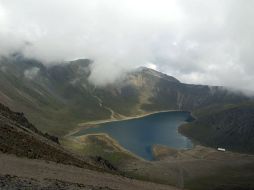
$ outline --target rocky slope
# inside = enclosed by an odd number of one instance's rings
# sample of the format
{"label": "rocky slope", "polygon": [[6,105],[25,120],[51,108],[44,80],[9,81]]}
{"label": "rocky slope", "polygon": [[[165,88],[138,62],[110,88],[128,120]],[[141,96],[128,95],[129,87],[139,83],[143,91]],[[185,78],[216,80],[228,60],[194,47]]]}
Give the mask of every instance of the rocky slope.
{"label": "rocky slope", "polygon": [[47,133],[43,133],[27,120],[23,113],[15,112],[12,111],[7,107],[0,103],[0,152],[10,154],[14,154],[20,157],[26,157],[32,159],[39,159],[56,162],[58,163],[74,165],[80,167],[113,172],[117,172],[115,167],[111,163],[104,159],[94,156],[92,157],[88,155],[79,156],[64,148],[59,143],[58,138]]}
{"label": "rocky slope", "polygon": [[94,168],[83,159],[78,157],[63,149],[58,143],[57,138],[41,132],[37,129],[25,118],[23,113],[16,112],[12,112],[9,108],[5,106],[0,103],[0,152],[4,153],[13,154],[21,157],[25,157],[35,159],[41,159],[66,164],[77,165],[75,166],[90,168]]}
{"label": "rocky slope", "polygon": [[12,155],[2,154],[0,152],[0,189],[7,190],[11,190],[15,189],[24,190],[32,189],[43,190],[99,190],[134,190],[138,189],[143,190],[177,190],[178,188],[166,185],[162,185],[154,183],[148,182],[132,179],[117,175],[113,175],[109,173],[96,171],[78,167],[69,165],[65,165],[58,163],[51,162],[35,159],[20,158]]}
{"label": "rocky slope", "polygon": [[72,189],[79,190],[110,190],[110,188],[108,187],[98,187],[90,185],[84,185],[80,183],[73,183],[59,180],[51,179],[45,179],[40,181],[37,179],[23,177],[13,176],[6,174],[8,175],[0,175],[0,188],[3,190],[11,190],[15,189],[24,190],[31,190],[35,189],[50,190],[56,189],[67,190],[74,190]]}

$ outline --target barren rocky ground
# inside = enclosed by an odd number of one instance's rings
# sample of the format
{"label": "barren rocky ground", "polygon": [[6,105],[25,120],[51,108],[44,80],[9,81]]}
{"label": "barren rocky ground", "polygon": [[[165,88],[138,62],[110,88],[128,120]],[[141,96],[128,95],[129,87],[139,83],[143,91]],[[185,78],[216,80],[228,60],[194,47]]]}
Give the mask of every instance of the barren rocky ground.
{"label": "barren rocky ground", "polygon": [[177,188],[171,186],[163,185],[132,179],[117,175],[113,175],[105,172],[100,172],[69,165],[57,164],[57,163],[40,160],[29,159],[25,158],[20,158],[13,155],[4,154],[0,153],[0,188],[9,190],[14,189],[65,189],[92,189],[90,190],[97,189],[115,189],[138,190],[146,189],[147,190],[177,190]]}

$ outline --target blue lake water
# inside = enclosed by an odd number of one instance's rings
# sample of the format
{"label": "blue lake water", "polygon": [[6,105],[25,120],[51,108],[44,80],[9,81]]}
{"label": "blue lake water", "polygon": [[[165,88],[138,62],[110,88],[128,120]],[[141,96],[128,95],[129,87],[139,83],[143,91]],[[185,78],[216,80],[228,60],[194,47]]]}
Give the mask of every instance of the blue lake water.
{"label": "blue lake water", "polygon": [[175,148],[180,149],[192,148],[192,142],[186,137],[178,133],[178,127],[183,124],[193,119],[192,118],[189,112],[179,112],[165,112],[157,113],[140,118],[138,118],[127,120],[110,122],[101,124],[94,128],[85,129],[80,131],[75,134],[75,136],[78,136],[87,134],[106,133],[114,139],[121,145],[128,150],[141,157],[148,160],[153,160],[153,155],[151,149],[153,145],[157,144],[164,145]]}

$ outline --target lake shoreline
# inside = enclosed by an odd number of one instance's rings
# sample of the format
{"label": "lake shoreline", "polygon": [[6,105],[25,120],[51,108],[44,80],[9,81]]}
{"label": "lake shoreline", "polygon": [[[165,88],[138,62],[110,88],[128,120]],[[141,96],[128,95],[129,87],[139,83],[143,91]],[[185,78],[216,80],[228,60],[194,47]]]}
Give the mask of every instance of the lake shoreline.
{"label": "lake shoreline", "polygon": [[88,136],[91,134],[107,134],[113,139],[117,142],[123,147],[138,156],[150,161],[155,160],[152,151],[152,145],[159,144],[179,149],[189,149],[193,147],[192,143],[189,139],[182,135],[178,131],[178,127],[184,123],[189,121],[191,117],[190,112],[185,111],[173,110],[169,111],[157,112],[153,114],[149,113],[142,117],[134,117],[126,119],[116,122],[106,122],[95,125],[93,128],[90,122],[88,128],[83,129],[72,135],[73,139],[77,139],[88,134]]}
{"label": "lake shoreline", "polygon": [[103,120],[87,121],[89,122],[80,123],[79,122],[78,127],[73,130],[72,130],[63,137],[69,137],[73,135],[81,130],[91,128],[96,126],[97,125],[103,124],[111,122],[125,121],[135,119],[137,119],[149,116],[155,114],[159,113],[174,112],[187,112],[191,114],[191,112],[190,111],[182,110],[163,110],[159,111],[155,111],[138,115],[134,116],[124,116],[123,118],[117,119],[113,119],[111,118]]}

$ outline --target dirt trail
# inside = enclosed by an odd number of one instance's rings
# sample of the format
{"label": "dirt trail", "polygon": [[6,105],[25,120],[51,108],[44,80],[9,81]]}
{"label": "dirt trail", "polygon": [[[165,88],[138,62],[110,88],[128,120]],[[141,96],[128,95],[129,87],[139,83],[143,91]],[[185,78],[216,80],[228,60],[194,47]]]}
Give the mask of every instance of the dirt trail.
{"label": "dirt trail", "polygon": [[103,173],[86,169],[80,168],[74,166],[58,164],[52,162],[48,162],[40,160],[35,160],[23,158],[19,158],[15,156],[0,153],[0,175],[2,176],[6,175],[15,176],[22,178],[29,178],[43,182],[45,179],[64,181],[62,182],[71,183],[82,184],[87,186],[98,187],[113,189],[140,190],[144,189],[149,190],[177,190],[177,188],[165,185],[163,185],[147,182],[131,179],[120,176],[114,175],[107,173]]}
{"label": "dirt trail", "polygon": [[104,108],[110,112],[111,114],[110,119],[115,119],[115,115],[116,115],[114,111],[110,108],[106,106],[103,105],[103,101],[97,96],[95,95],[91,95],[98,100],[99,106]]}

